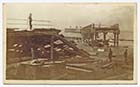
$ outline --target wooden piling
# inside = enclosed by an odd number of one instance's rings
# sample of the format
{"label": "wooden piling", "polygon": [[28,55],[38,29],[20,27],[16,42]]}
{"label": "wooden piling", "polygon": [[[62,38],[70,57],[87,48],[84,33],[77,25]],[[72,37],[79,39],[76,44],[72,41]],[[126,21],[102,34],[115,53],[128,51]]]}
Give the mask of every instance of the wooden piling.
{"label": "wooden piling", "polygon": [[54,63],[54,50],[53,52],[54,44],[54,36],[51,36],[51,55],[50,53],[51,57],[50,55],[51,61],[52,59]]}
{"label": "wooden piling", "polygon": [[119,45],[119,34],[117,32],[117,48]]}
{"label": "wooden piling", "polygon": [[114,48],[116,45],[116,33],[114,31]]}

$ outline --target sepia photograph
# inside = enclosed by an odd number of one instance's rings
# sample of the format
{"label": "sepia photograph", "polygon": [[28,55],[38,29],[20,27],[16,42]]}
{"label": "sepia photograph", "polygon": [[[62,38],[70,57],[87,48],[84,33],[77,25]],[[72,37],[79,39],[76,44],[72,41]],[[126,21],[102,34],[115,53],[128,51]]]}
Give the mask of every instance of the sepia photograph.
{"label": "sepia photograph", "polygon": [[137,72],[136,64],[137,66],[136,59],[137,61],[136,54],[136,3],[3,3],[3,21],[4,29],[3,27],[4,37],[4,72],[4,83],[9,84],[73,84],[136,84],[136,70]]}

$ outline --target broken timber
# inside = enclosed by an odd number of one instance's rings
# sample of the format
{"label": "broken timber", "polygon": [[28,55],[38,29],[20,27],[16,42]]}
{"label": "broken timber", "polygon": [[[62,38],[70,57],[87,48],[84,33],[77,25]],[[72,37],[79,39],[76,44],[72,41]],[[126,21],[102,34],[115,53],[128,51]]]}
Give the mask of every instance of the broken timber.
{"label": "broken timber", "polygon": [[[15,55],[14,56],[18,54],[19,56],[21,56],[21,54],[23,54],[27,56],[31,56],[32,58],[36,58],[41,57],[36,54],[40,53],[36,51],[43,49],[45,50],[45,54],[43,55],[47,55],[44,57],[50,57],[51,60],[55,59],[53,58],[56,57],[61,56],[58,50],[57,52],[54,48],[60,48],[65,51],[64,49],[64,45],[66,45],[74,50],[69,51],[68,49],[68,51],[73,54],[79,55],[85,57],[89,57],[89,54],[86,52],[82,50],[77,47],[72,43],[68,41],[62,37],[57,34],[61,31],[53,29],[47,30],[48,29],[43,30],[45,29],[39,29],[41,30],[25,31],[15,31],[7,30],[7,51],[8,57],[11,57],[11,55]],[[63,44],[55,44],[54,42],[56,41],[59,40],[63,42]],[[14,53],[10,51],[9,50],[9,49],[13,49]],[[46,45],[51,47],[44,48],[45,45],[46,47]],[[23,52],[19,54],[17,53],[20,53],[17,51],[23,51]]]}
{"label": "broken timber", "polygon": [[70,65],[66,65],[66,68],[69,69],[75,70],[78,71],[89,72],[93,72],[95,70],[93,69],[87,68],[79,66]]}
{"label": "broken timber", "polygon": [[56,38],[60,39],[62,41],[66,44],[74,49],[77,54],[85,57],[89,57],[89,54],[85,51],[81,49],[80,49],[74,45],[74,44],[69,41],[68,41],[65,39],[57,35],[56,34]]}

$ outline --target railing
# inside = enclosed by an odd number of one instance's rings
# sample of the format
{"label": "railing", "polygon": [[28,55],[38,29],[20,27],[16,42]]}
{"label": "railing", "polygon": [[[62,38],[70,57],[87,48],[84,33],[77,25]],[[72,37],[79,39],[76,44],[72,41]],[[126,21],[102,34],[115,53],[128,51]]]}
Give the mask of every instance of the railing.
{"label": "railing", "polygon": [[[13,27],[17,28],[17,26],[23,26],[27,28],[29,28],[30,24],[29,26],[29,19],[23,19],[11,18],[7,18],[7,24],[6,22],[8,28],[10,26],[15,26]],[[32,20],[32,27],[36,28],[38,26],[42,28],[42,27],[46,27],[44,28],[48,27],[52,27],[53,25],[52,26],[51,21],[47,20],[39,20],[36,19]]]}

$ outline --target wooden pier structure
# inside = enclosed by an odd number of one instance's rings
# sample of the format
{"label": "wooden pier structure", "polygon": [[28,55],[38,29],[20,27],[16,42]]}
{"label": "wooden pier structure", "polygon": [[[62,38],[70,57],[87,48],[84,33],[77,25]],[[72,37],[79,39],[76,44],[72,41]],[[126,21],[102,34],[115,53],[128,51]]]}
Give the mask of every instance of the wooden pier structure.
{"label": "wooden pier structure", "polygon": [[81,33],[83,37],[83,40],[91,41],[93,47],[94,47],[96,42],[97,42],[97,38],[99,33],[103,33],[103,40],[104,44],[108,44],[106,43],[107,41],[106,36],[108,35],[106,34],[113,33],[113,37],[114,35],[113,39],[114,47],[119,46],[119,35],[120,33],[119,24],[117,24],[107,27],[109,26],[103,26],[99,25],[98,27],[96,26],[94,25],[96,24],[91,24],[82,28],[81,29]]}

